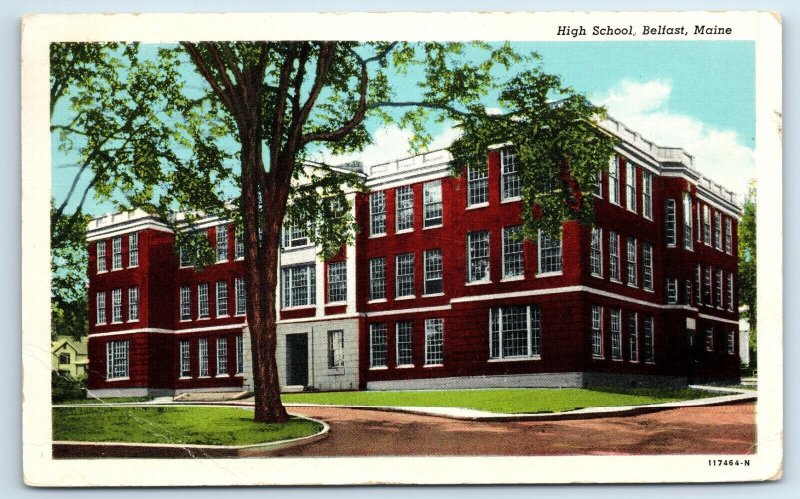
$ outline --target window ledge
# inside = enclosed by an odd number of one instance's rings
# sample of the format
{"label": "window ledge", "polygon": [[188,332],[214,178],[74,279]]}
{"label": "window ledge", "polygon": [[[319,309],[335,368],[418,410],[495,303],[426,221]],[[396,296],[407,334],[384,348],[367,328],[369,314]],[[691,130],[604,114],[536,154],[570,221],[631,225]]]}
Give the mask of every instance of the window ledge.
{"label": "window ledge", "polygon": [[369,304],[386,303],[388,299],[384,298],[380,298],[382,299],[376,299],[370,300],[369,299],[367,303]]}
{"label": "window ledge", "polygon": [[601,355],[599,356],[592,355],[592,360],[605,360],[605,357]]}
{"label": "window ledge", "polygon": [[182,380],[189,380],[193,378],[190,376],[181,376],[177,379]]}
{"label": "window ledge", "polygon": [[617,279],[609,278],[610,282],[618,284],[622,284],[622,281]]}
{"label": "window ledge", "polygon": [[557,276],[561,276],[563,275],[563,271],[560,271],[556,272],[536,273],[536,278],[552,277]]}
{"label": "window ledge", "polygon": [[238,317],[244,317],[245,315],[245,313],[237,313],[233,316]]}
{"label": "window ledge", "polygon": [[611,360],[614,362],[624,362],[624,359],[620,358],[612,358]]}
{"label": "window ledge", "polygon": [[501,200],[501,204],[511,203],[513,202],[517,202],[521,201],[521,197],[517,196],[513,197],[511,197],[504,199]]}
{"label": "window ledge", "polygon": [[382,370],[388,370],[388,366],[372,366],[374,367],[370,367],[369,370],[373,371]]}
{"label": "window ledge", "polygon": [[221,374],[218,374],[213,377],[215,378],[229,378],[230,376],[229,374],[225,373]]}
{"label": "window ledge", "polygon": [[139,321],[139,319],[134,319],[132,320],[128,320],[127,323],[138,323]]}
{"label": "window ledge", "polygon": [[103,323],[97,323],[94,325],[99,326],[105,326],[108,324],[105,322],[101,322]]}
{"label": "window ledge", "polygon": [[216,315],[217,320],[218,319],[224,318],[228,318],[231,316],[228,314],[224,314],[220,315]]}
{"label": "window ledge", "polygon": [[430,368],[443,367],[445,366],[442,364],[426,364],[422,367],[426,368]]}
{"label": "window ledge", "polygon": [[406,296],[396,297],[395,300],[396,301],[412,300],[417,298],[416,295],[408,295]]}
{"label": "window ledge", "polygon": [[367,238],[371,239],[375,239],[379,238],[386,237],[387,234],[385,233],[381,234],[372,234]]}
{"label": "window ledge", "polygon": [[424,294],[421,296],[424,298],[434,297],[438,297],[445,296],[445,293],[441,292],[440,293]]}
{"label": "window ledge", "polygon": [[108,270],[99,270],[95,273],[99,275],[100,274],[104,274],[108,273]]}
{"label": "window ledge", "polygon": [[282,252],[288,252],[297,251],[305,249],[313,248],[315,246],[312,244],[304,244],[306,245],[291,246],[287,247],[283,247],[281,248]]}
{"label": "window ledge", "polygon": [[226,259],[224,260],[217,260],[216,259],[215,264],[228,263],[228,260]]}
{"label": "window ledge", "polygon": [[523,275],[515,276],[505,277],[500,280],[500,282],[510,282],[521,281],[525,280],[525,278],[524,273]]}
{"label": "window ledge", "polygon": [[116,325],[123,324],[123,322],[121,321],[113,321],[112,320],[111,325]]}
{"label": "window ledge", "polygon": [[130,269],[134,268],[138,268],[139,265],[137,264],[135,265],[130,265],[126,268]]}
{"label": "window ledge", "polygon": [[655,290],[650,288],[643,288],[645,287],[641,288],[646,292],[655,294]]}
{"label": "window ledge", "polygon": [[209,375],[201,375],[203,376],[198,376],[198,379],[209,379],[212,377]]}
{"label": "window ledge", "polygon": [[243,261],[244,259],[244,257],[236,257],[234,261]]}
{"label": "window ledge", "polygon": [[592,273],[591,276],[592,277],[600,279],[604,279],[604,277],[600,274],[596,274]]}
{"label": "window ledge", "polygon": [[281,311],[289,311],[302,310],[315,309],[317,305],[304,305],[300,306],[286,307],[281,308]]}
{"label": "window ledge", "polygon": [[528,357],[520,357],[498,358],[491,358],[486,361],[490,363],[503,362],[511,362],[532,361],[536,361],[541,360],[541,355],[535,355]]}
{"label": "window ledge", "polygon": [[414,364],[403,364],[395,366],[398,369],[407,369],[416,367],[414,365]]}
{"label": "window ledge", "polygon": [[193,320],[191,319],[180,319],[179,322],[184,323],[190,322]]}
{"label": "window ledge", "polygon": [[443,224],[441,223],[437,225],[425,226],[424,225],[423,230],[434,229],[443,227]]}
{"label": "window ledge", "polygon": [[637,289],[640,287],[636,284],[627,283],[626,286],[630,288]]}
{"label": "window ledge", "polygon": [[109,382],[127,381],[130,380],[130,377],[119,377],[117,378],[107,378],[106,381]]}
{"label": "window ledge", "polygon": [[200,321],[206,321],[210,320],[210,317],[199,317],[195,320]]}
{"label": "window ledge", "polygon": [[480,203],[472,205],[467,206],[464,210],[472,210],[484,208],[489,206],[489,205],[488,201],[484,203]]}
{"label": "window ledge", "polygon": [[237,373],[233,376],[236,377],[242,377],[245,375],[242,373]]}
{"label": "window ledge", "polygon": [[490,280],[483,280],[481,281],[475,281],[467,282],[466,281],[465,286],[470,286],[485,285],[490,284],[493,282]]}
{"label": "window ledge", "polygon": [[414,229],[413,228],[409,229],[396,230],[395,233],[396,234],[400,234],[413,233],[414,231]]}
{"label": "window ledge", "polygon": [[325,306],[340,306],[347,305],[347,301],[345,300],[346,301],[327,302],[326,302]]}

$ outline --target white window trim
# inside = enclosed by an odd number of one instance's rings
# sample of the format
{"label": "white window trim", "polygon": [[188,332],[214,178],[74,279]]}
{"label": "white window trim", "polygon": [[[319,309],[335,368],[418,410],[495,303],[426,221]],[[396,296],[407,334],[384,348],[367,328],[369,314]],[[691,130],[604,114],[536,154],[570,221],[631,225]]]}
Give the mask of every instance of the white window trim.
{"label": "white window trim", "polygon": [[[621,207],[620,200],[621,199],[620,192],[620,181],[619,177],[620,167],[619,169],[620,157],[614,154],[610,160],[608,176],[608,198],[610,204]],[[615,181],[615,189],[612,191],[612,177]],[[614,175],[610,175],[613,170]]]}
{"label": "white window trim", "polygon": [[344,298],[340,300],[334,301],[328,301],[325,303],[328,305],[339,305],[347,303],[347,268],[346,261],[338,261],[336,262],[332,262],[327,265],[327,287],[326,298],[330,300],[331,288],[331,277],[330,270],[332,265],[344,264],[345,268],[344,281]]}
{"label": "white window trim", "polygon": [[[395,324],[395,358],[396,368],[414,368],[413,357],[413,321],[397,321]],[[409,343],[411,347],[411,363],[405,363],[399,364],[400,354],[399,327],[401,323],[405,323],[403,322],[407,322],[411,324],[410,340]]]}
{"label": "white window trim", "polygon": [[[603,279],[603,255],[603,232],[602,228],[598,227],[592,227],[590,230],[590,276],[598,278]],[[593,252],[592,246],[593,234],[595,230],[598,232],[599,258],[599,273],[592,272],[591,266],[592,250]]]}
{"label": "white window trim", "polygon": [[[442,186],[441,180],[434,180],[432,181],[423,183],[423,198],[422,209],[423,211],[422,216],[423,220],[422,222],[423,230],[439,228],[443,226],[444,212],[444,206]],[[425,199],[426,185],[438,183],[439,187],[439,195],[440,201],[434,202],[442,205],[442,222],[434,225],[428,223],[428,219],[426,218],[427,212],[427,206],[434,203],[427,203]]]}
{"label": "white window trim", "polygon": [[[533,354],[533,332],[531,308],[536,305],[513,305],[511,306],[503,306],[493,307],[489,309],[489,362],[499,362],[541,360],[541,353],[537,354]],[[501,311],[504,308],[509,308],[513,306],[525,307],[526,321],[527,354],[522,355],[504,356],[503,351],[503,315]],[[491,357],[492,327],[492,317],[493,311],[498,314],[498,357]],[[541,333],[541,323],[540,325],[540,335]]]}
{"label": "white window trim", "polygon": [[[444,257],[443,250],[436,248],[432,249],[426,250],[423,251],[423,292],[422,297],[444,296]],[[427,270],[428,258],[429,253],[438,250],[441,267],[440,272],[442,276],[438,279],[441,283],[442,291],[434,293],[427,293],[428,274]]]}
{"label": "white window trim", "polygon": [[535,277],[539,278],[544,277],[558,276],[563,275],[564,258],[563,253],[563,233],[559,234],[559,245],[561,260],[561,270],[542,272],[542,238],[543,232],[539,229],[537,240],[537,271]]}
{"label": "white window trim", "polygon": [[[630,212],[634,213],[638,213],[637,206],[638,196],[637,192],[636,177],[636,165],[629,161],[626,161],[626,181],[625,185],[626,195],[626,209]],[[633,185],[631,186],[628,183],[628,176],[631,174],[628,172],[633,172]],[[629,196],[628,188],[632,186],[632,196]],[[633,207],[630,207],[632,203]]]}
{"label": "white window trim", "polygon": [[[395,189],[395,234],[414,233],[414,192],[413,188],[409,185],[404,185],[406,186],[401,186]],[[401,209],[399,202],[399,193],[401,189],[407,189],[411,194],[411,227],[404,229],[398,229],[400,217],[399,214]]]}
{"label": "white window trim", "polygon": [[[383,370],[388,369],[388,326],[384,323],[374,323],[369,325],[369,360],[370,370]],[[385,357],[383,360],[384,364],[373,364],[375,359],[374,354],[374,347],[375,345],[373,331],[373,327],[378,325],[383,326],[384,334],[384,339]]]}
{"label": "white window trim", "polygon": [[[486,284],[491,282],[491,233],[487,230],[479,231],[467,233],[466,241],[467,261],[467,274],[466,285],[473,285]],[[472,274],[472,263],[470,237],[471,235],[485,233],[487,234],[486,242],[488,250],[487,258],[488,262],[486,277],[479,280],[471,280]]]}
{"label": "white window trim", "polygon": [[[128,268],[137,268],[139,265],[140,252],[139,247],[139,232],[133,232],[128,235],[128,243],[129,249],[128,253],[129,261]],[[133,247],[131,243],[134,239],[136,242],[135,248],[136,260],[136,264],[132,263],[132,255],[134,254]]]}
{"label": "white window trim", "polygon": [[[411,299],[416,297],[416,277],[415,272],[416,262],[415,253],[402,253],[395,256],[395,300]],[[400,257],[411,255],[411,285],[412,293],[409,295],[400,295],[400,276],[399,272],[400,266]]]}
{"label": "white window trim", "polygon": [[[439,367],[443,366],[444,356],[444,318],[430,318],[424,320],[424,367]],[[429,348],[428,337],[436,333],[434,332],[429,333],[428,322],[437,321],[441,323],[441,356],[442,360],[438,363],[428,363],[429,355]]]}
{"label": "white window trim", "polygon": [[[387,202],[386,191],[376,191],[369,194],[369,231],[370,233],[369,238],[385,237],[387,234]],[[377,199],[377,196],[383,196],[383,215],[384,219],[383,223],[384,227],[383,232],[377,233],[373,233],[373,219],[376,212],[373,212],[373,199]]]}
{"label": "white window trim", "polygon": [[[646,220],[653,221],[654,217],[653,212],[654,203],[653,186],[653,173],[643,167],[642,168],[642,188],[641,197],[642,215]],[[649,191],[650,200],[649,205],[650,216],[648,216],[646,207],[649,206],[645,201],[645,193]],[[650,189],[647,189],[648,185]]]}

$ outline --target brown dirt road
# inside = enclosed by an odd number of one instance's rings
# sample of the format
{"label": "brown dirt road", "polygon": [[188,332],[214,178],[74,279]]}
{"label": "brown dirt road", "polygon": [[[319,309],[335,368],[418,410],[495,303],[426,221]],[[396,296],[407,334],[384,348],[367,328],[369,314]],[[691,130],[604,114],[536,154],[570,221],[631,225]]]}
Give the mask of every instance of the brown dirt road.
{"label": "brown dirt road", "polygon": [[709,454],[748,454],[754,452],[755,434],[755,405],[750,403],[706,407],[689,407],[635,416],[544,422],[485,422],[459,421],[437,417],[377,411],[319,407],[292,408],[291,412],[326,421],[331,427],[329,438],[309,445],[270,453],[279,456],[321,456],[512,455]]}

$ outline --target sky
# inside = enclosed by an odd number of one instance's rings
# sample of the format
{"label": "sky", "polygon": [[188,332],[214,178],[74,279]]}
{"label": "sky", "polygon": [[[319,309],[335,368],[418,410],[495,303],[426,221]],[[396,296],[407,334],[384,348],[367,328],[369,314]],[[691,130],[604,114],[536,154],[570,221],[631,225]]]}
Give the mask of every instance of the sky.
{"label": "sky", "polygon": [[[663,41],[659,42],[540,42],[514,43],[513,47],[520,53],[535,51],[542,55],[541,63],[544,71],[559,75],[563,83],[588,96],[593,103],[606,106],[610,115],[658,145],[683,148],[695,157],[695,167],[704,174],[741,195],[745,193],[749,180],[755,177],[755,44],[748,41],[704,41],[682,42]],[[315,151],[312,157],[334,164],[356,159],[366,164],[374,164],[408,156],[411,132],[373,121],[367,124],[374,141],[361,152],[344,156],[334,156],[323,150]],[[66,165],[75,164],[60,153],[55,142],[51,148],[53,155],[53,194],[57,203],[63,198],[77,169]],[[436,126],[431,121],[430,127],[434,136],[433,149],[447,146],[458,135],[450,125]],[[88,213],[97,216],[112,210],[109,205],[89,200],[85,207]],[[414,94],[417,90],[407,84],[414,78],[393,80],[400,93]],[[493,107],[492,96],[486,98],[486,107]]]}

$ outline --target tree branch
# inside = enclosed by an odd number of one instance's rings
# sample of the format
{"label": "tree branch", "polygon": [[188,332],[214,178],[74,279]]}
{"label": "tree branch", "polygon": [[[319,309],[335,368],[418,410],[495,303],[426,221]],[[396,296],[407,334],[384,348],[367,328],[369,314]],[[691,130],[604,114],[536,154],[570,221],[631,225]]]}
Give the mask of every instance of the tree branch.
{"label": "tree branch", "polygon": [[333,49],[331,43],[327,42],[323,42],[320,47],[316,67],[315,81],[309,93],[309,97],[299,112],[294,112],[290,133],[290,137],[289,141],[292,150],[296,150],[301,142],[301,134],[303,125],[305,124],[318,96],[324,85],[324,81],[330,64],[333,58]]}
{"label": "tree branch", "polygon": [[290,83],[289,78],[295,57],[295,51],[294,46],[291,46],[285,58],[281,68],[278,87],[276,109],[272,117],[272,136],[270,142],[270,161],[271,165],[276,164],[280,145],[280,140],[283,133],[285,120],[286,102]]}
{"label": "tree branch", "polygon": [[232,114],[235,111],[234,104],[226,89],[222,88],[213,76],[198,50],[197,45],[191,42],[181,42],[181,44],[187,51],[196,67],[212,88],[213,91],[219,96],[223,103]]}

